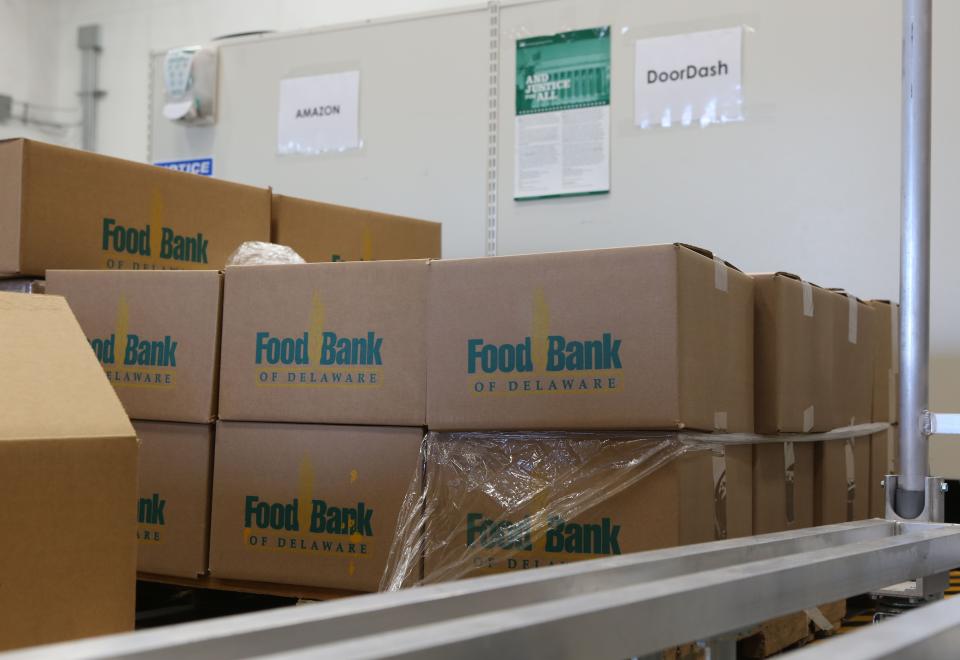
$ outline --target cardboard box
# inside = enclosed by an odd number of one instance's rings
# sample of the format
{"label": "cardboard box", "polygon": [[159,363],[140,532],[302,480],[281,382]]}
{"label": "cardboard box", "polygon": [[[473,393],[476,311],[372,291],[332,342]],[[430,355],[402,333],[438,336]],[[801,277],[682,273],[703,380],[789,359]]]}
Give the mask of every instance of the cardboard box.
{"label": "cardboard box", "polygon": [[681,244],[562,253],[431,262],[428,334],[428,389],[427,424],[433,430],[510,429],[679,429],[751,431],[753,426],[753,280],[709,254]]}
{"label": "cardboard box", "polygon": [[[453,434],[430,434],[427,442],[452,444],[447,450],[426,450],[427,515],[424,578],[427,583],[455,578],[472,565],[469,576],[531,568],[715,540],[723,535],[729,538],[751,534],[750,446],[728,448],[721,462],[710,450],[688,452],[665,463],[612,497],[610,490],[628,477],[628,470],[619,470],[623,477],[610,477],[610,465],[663,455],[651,449],[658,441],[644,442],[601,438],[597,441],[543,437],[514,437],[493,443]],[[557,501],[599,496],[601,501],[568,521],[557,516]],[[546,533],[524,532],[523,520],[548,518]],[[726,479],[718,479],[717,464],[726,466]],[[640,463],[634,474],[649,468]],[[552,490],[540,490],[542,484],[551,484]]]}
{"label": "cardboard box", "polygon": [[135,419],[206,423],[216,418],[220,321],[221,275],[216,271],[169,272],[117,271],[76,271],[50,270],[47,277],[47,292],[65,296],[76,315],[97,357],[130,417]]}
{"label": "cardboard box", "polygon": [[357,261],[439,258],[441,254],[441,224],[427,221],[340,206],[274,194],[272,206],[272,230],[273,242],[292,247],[308,262]]}
{"label": "cardboard box", "polygon": [[229,420],[272,421],[418,426],[424,425],[426,392],[426,307],[428,262],[411,260],[386,262],[232,267],[226,270],[220,390],[220,418]]}
{"label": "cardboard box", "polygon": [[876,339],[876,348],[873,401],[873,414],[872,421],[898,423],[899,361],[899,305],[880,300],[873,300],[868,303],[875,311],[873,317]]}
{"label": "cardboard box", "polygon": [[134,625],[136,564],[135,517],[137,440],[125,412],[92,354],[80,328],[63,297],[0,292],[0,400],[4,401],[0,437],[0,527],[3,531],[0,560],[0,650],[130,630]]}
{"label": "cardboard box", "polygon": [[224,267],[227,258],[243,241],[269,241],[270,191],[28,140],[0,140],[0,272],[43,276],[47,269],[216,269]]}
{"label": "cardboard box", "polygon": [[211,532],[210,567],[212,577],[315,586],[362,591],[376,591],[384,571],[402,502],[418,470],[422,429],[415,428],[243,423],[219,422],[217,429]]}
{"label": "cardboard box", "polygon": [[865,519],[870,517],[870,495],[871,445],[869,435],[846,440],[817,441],[815,451],[814,525],[824,525]]}
{"label": "cardboard box", "polygon": [[753,534],[762,534],[806,528],[814,525],[814,442],[788,442],[780,443],[762,443],[754,446],[753,495]]}
{"label": "cardboard box", "polygon": [[140,441],[139,468],[139,496],[137,509],[138,571],[169,576],[196,577],[207,572],[211,485],[213,464],[213,425],[136,421],[132,423]]}
{"label": "cardboard box", "polygon": [[851,424],[868,422],[872,416],[873,360],[876,343],[872,308],[855,298],[805,282],[796,275],[781,273],[753,275],[756,286],[755,343],[756,388],[755,392],[756,432],[767,434],[785,432],[823,432]]}
{"label": "cardboard box", "polygon": [[881,485],[887,475],[894,474],[899,474],[898,460],[899,450],[899,432],[897,426],[892,426],[885,431],[870,436],[870,517],[886,518],[886,501],[885,490]]}

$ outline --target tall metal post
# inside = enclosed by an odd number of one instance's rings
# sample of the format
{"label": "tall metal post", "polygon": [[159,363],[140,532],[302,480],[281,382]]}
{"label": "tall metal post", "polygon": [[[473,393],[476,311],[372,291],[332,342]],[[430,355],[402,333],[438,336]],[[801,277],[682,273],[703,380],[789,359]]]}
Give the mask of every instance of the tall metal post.
{"label": "tall metal post", "polygon": [[928,435],[923,422],[928,405],[930,234],[931,102],[931,28],[932,0],[903,0],[902,96],[901,253],[900,318],[900,387],[899,402],[901,475],[897,482],[895,510],[902,518],[916,518],[924,508],[926,478],[928,474]]}

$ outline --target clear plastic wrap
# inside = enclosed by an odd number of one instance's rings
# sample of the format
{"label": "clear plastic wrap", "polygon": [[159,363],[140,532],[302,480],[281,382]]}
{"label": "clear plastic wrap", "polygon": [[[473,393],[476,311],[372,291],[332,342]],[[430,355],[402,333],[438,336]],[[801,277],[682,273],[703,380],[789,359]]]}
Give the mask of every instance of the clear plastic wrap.
{"label": "clear plastic wrap", "polygon": [[[679,433],[580,433],[576,432],[508,433],[428,433],[422,447],[422,479],[414,479],[403,503],[381,590],[453,580],[471,573],[480,563],[489,564],[491,554],[506,562],[518,549],[540,540],[557,520],[571,521],[580,514],[618,494],[686,453],[711,449],[711,444],[684,439]],[[463,539],[478,536],[468,521],[474,510],[497,511],[476,542],[462,543]],[[421,577],[421,559],[430,568],[427,576]]]}
{"label": "clear plastic wrap", "polygon": [[[752,533],[734,518],[743,504],[737,489],[751,491],[750,479],[738,476],[752,471],[751,454],[736,451],[745,445],[772,442],[792,447],[792,443],[844,439],[876,433],[887,424],[867,424],[820,434],[768,436],[685,432],[497,432],[427,433],[421,448],[420,472],[415,475],[404,499],[380,590],[389,590],[453,580],[474,574],[545,565],[621,553],[618,543],[624,541],[624,552],[725,538],[731,526],[731,536]],[[648,478],[641,491],[631,491],[627,500],[610,500]],[[792,486],[792,461],[784,461],[784,485]]]}
{"label": "clear plastic wrap", "polygon": [[307,262],[291,247],[267,242],[255,241],[243,242],[228,258],[226,266],[251,265],[294,264],[302,264]]}
{"label": "clear plastic wrap", "polygon": [[0,277],[0,291],[26,293],[43,293],[45,281],[41,279],[12,277],[8,278]]}

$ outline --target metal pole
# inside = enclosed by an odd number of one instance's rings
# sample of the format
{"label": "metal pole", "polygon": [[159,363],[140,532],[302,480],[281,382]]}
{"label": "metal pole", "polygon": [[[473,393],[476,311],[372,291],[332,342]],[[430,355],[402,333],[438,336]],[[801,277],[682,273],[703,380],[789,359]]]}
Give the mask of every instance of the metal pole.
{"label": "metal pole", "polygon": [[897,514],[904,518],[916,518],[924,508],[925,479],[928,475],[928,437],[920,422],[928,406],[930,217],[931,87],[931,28],[932,0],[903,0],[902,95],[901,249],[900,328],[900,384],[899,405],[901,429],[900,437],[901,477],[898,481],[895,507]]}
{"label": "metal pole", "polygon": [[104,93],[98,89],[98,61],[101,48],[99,25],[86,25],[78,28],[77,35],[77,45],[81,52],[81,88],[79,93],[82,111],[82,149],[90,151],[96,150],[96,107],[97,101]]}

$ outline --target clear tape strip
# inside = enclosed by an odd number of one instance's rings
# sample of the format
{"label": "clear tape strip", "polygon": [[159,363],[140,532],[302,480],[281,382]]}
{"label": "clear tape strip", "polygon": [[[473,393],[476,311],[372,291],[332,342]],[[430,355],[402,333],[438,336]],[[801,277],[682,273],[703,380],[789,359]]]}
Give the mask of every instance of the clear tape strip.
{"label": "clear tape strip", "polygon": [[850,294],[847,294],[848,302],[848,339],[849,343],[857,344],[858,339],[858,315],[859,317],[858,303],[857,298]]}
{"label": "clear tape strip", "polygon": [[714,262],[715,288],[725,292],[728,290],[728,278],[727,267],[724,261],[715,255],[713,258]]}
{"label": "clear tape strip", "polygon": [[893,418],[897,411],[897,397],[896,380],[898,376],[892,368],[888,369],[887,378],[888,400],[888,418]]}
{"label": "clear tape strip", "polygon": [[887,428],[887,467],[886,474],[895,474],[897,471],[897,445],[894,430],[892,426]]}
{"label": "clear tape strip", "polygon": [[713,453],[712,464],[714,484],[714,534],[716,540],[723,540],[727,538],[727,496],[726,473],[726,459],[725,450]]}
{"label": "clear tape strip", "polygon": [[795,481],[796,467],[795,448],[792,441],[783,442],[784,458],[785,509],[785,513],[788,524],[793,524],[796,518],[795,513]]}
{"label": "clear tape strip", "polygon": [[847,521],[854,521],[856,492],[855,445],[855,439],[851,437],[846,440],[844,451],[844,458],[846,482],[847,486],[846,517]]}
{"label": "clear tape strip", "polygon": [[801,281],[803,304],[803,315],[809,317],[814,317],[814,312],[813,289],[811,283],[805,281]]}
{"label": "clear tape strip", "polygon": [[898,375],[899,371],[899,322],[898,307],[893,304],[890,305],[891,315],[891,362],[893,373]]}
{"label": "clear tape strip", "polygon": [[722,432],[726,432],[728,427],[727,426],[728,417],[726,411],[716,411],[714,414],[714,429]]}
{"label": "clear tape strip", "polygon": [[810,432],[814,426],[815,422],[815,410],[813,404],[803,411],[802,426],[804,433]]}

